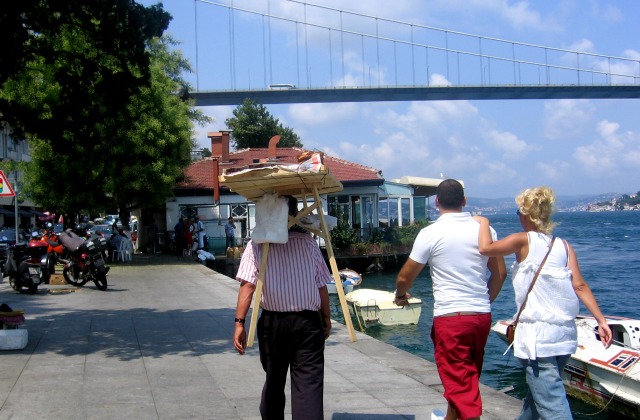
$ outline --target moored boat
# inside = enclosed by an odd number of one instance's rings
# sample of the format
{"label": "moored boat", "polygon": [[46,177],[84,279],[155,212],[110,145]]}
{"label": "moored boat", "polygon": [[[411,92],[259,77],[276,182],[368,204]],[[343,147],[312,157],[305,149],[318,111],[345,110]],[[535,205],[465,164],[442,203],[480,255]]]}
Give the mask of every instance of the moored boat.
{"label": "moored boat", "polygon": [[[362,276],[354,270],[348,269],[341,269],[339,273],[343,288],[345,294],[349,293],[353,291],[354,287],[359,286],[362,282]],[[327,286],[329,294],[337,294],[337,290],[335,281],[331,281]]]}
{"label": "moored boat", "polygon": [[[613,344],[606,350],[602,344],[597,333],[597,323],[593,317],[580,315],[575,319],[578,335],[578,348],[564,368],[563,379],[567,394],[600,408],[619,413],[631,418],[640,419],[640,352],[640,320],[610,316],[606,317],[613,334]],[[506,328],[512,320],[503,320],[495,323],[492,329],[499,337],[506,341]]]}
{"label": "moored boat", "polygon": [[398,306],[393,302],[395,297],[394,293],[381,290],[369,289],[359,289],[347,294],[345,299],[349,305],[349,310],[352,315],[356,317],[359,325],[364,326],[377,324],[387,326],[391,325],[412,324],[417,324],[420,318],[422,303],[421,299],[413,297],[409,300],[409,304],[405,306]]}

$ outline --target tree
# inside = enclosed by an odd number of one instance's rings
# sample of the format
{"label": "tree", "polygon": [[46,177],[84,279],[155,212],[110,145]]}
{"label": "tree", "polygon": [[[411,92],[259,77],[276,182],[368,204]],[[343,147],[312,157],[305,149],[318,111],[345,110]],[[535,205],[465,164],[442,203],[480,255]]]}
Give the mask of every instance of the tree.
{"label": "tree", "polygon": [[209,121],[208,117],[193,108],[193,103],[183,101],[176,93],[187,83],[180,77],[183,71],[189,70],[188,64],[179,53],[170,50],[170,46],[176,44],[170,38],[152,40],[148,47],[151,57],[150,84],[131,97],[130,103],[113,115],[114,121],[108,124],[98,120],[89,125],[93,133],[105,126],[108,130],[103,141],[92,142],[83,137],[81,133],[68,133],[73,147],[61,151],[53,147],[50,141],[33,136],[29,138],[33,146],[33,163],[27,188],[33,199],[41,205],[74,214],[81,209],[91,210],[118,207],[124,224],[128,218],[126,209],[135,203],[146,207],[163,206],[166,198],[172,195],[175,182],[183,175],[183,170],[190,162],[190,151],[194,145],[192,139],[193,121],[204,124]]}
{"label": "tree", "polygon": [[114,120],[114,113],[128,103],[130,97],[149,82],[149,54],[146,48],[146,41],[161,35],[168,26],[170,15],[159,5],[146,8],[130,0],[22,0],[17,2],[5,2],[0,13],[0,34],[3,41],[3,52],[0,58],[0,120],[7,122],[18,136],[29,134],[48,140],[54,150],[61,152],[72,147],[68,140],[68,132],[83,133],[85,137],[93,139],[101,133],[89,131],[85,122],[100,119],[107,124]]}
{"label": "tree", "polygon": [[239,105],[233,112],[233,117],[228,118],[225,122],[228,128],[232,131],[231,135],[233,146],[237,149],[245,148],[268,147],[269,141],[274,135],[282,135],[278,145],[279,147],[303,147],[303,145],[298,137],[291,128],[285,127],[275,118],[269,113],[265,106],[250,99],[245,99],[242,105]]}

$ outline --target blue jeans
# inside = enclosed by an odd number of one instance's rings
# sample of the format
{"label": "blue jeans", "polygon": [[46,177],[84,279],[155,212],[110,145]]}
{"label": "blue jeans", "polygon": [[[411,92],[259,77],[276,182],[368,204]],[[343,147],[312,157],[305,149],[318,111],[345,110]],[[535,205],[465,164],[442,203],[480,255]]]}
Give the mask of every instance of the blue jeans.
{"label": "blue jeans", "polygon": [[516,420],[527,420],[544,419],[555,420],[572,419],[572,416],[562,378],[562,372],[565,365],[569,359],[570,355],[562,355],[553,357],[543,357],[536,360],[519,359],[525,370],[526,380],[529,390],[524,400],[524,404],[521,412]]}

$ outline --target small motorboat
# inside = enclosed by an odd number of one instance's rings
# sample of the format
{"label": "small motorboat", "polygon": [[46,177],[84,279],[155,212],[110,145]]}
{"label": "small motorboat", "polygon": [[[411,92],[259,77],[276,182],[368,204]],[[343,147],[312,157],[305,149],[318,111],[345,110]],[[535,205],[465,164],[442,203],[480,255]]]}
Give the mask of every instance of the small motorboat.
{"label": "small motorboat", "polygon": [[[640,320],[620,317],[607,316],[607,321],[613,335],[613,344],[606,350],[602,344],[597,333],[597,323],[593,317],[580,315],[575,319],[578,335],[578,348],[564,368],[563,381],[568,395],[582,400],[592,405],[636,419],[640,419],[640,353]],[[506,329],[512,320],[502,320],[495,323],[492,329],[499,337],[506,341]]]}
{"label": "small motorboat", "polygon": [[[353,291],[354,287],[359,286],[362,282],[362,276],[354,270],[348,269],[344,269],[339,271],[339,275],[342,283],[343,289],[345,294],[349,293]],[[337,290],[335,281],[331,281],[327,286],[329,294],[337,294]]]}
{"label": "small motorboat", "polygon": [[391,325],[414,324],[418,324],[421,312],[422,304],[421,299],[413,297],[409,300],[409,304],[405,306],[399,306],[394,303],[394,293],[381,290],[369,289],[359,289],[347,294],[346,299],[351,314],[356,317],[358,323],[361,327],[376,324],[388,326]]}

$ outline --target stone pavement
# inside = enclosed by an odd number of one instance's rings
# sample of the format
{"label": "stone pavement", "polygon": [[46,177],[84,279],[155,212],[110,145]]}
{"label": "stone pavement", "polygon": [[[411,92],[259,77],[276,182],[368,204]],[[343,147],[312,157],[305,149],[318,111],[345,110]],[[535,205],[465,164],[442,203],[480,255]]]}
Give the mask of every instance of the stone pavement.
{"label": "stone pavement", "polygon": [[[0,285],[0,302],[25,311],[29,336],[28,347],[19,351],[0,351],[0,419],[259,419],[258,407],[264,375],[259,362],[257,343],[243,357],[237,354],[231,343],[238,282],[186,258],[158,255],[135,255],[132,262],[111,264],[108,291],[98,291],[91,282],[80,289],[43,284],[36,295],[18,294],[9,287],[8,278]],[[325,420],[428,419],[433,408],[446,409],[441,386],[434,364],[360,333],[356,342],[350,342],[345,326],[334,322],[333,334],[326,343]],[[482,391],[485,409],[482,419],[514,419],[522,405],[518,400],[483,386]]]}

